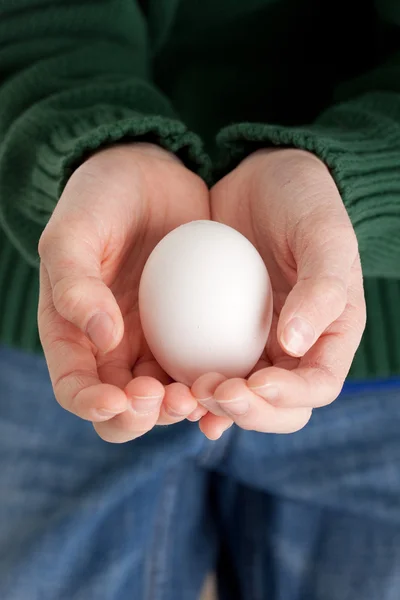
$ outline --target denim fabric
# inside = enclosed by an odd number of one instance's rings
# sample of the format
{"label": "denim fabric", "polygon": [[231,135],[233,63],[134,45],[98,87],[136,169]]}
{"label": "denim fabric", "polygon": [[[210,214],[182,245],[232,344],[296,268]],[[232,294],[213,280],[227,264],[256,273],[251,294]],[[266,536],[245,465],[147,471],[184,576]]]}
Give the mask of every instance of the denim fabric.
{"label": "denim fabric", "polygon": [[374,385],[348,385],[334,405],[315,411],[309,426],[294,435],[265,435],[232,428],[217,442],[208,442],[195,425],[187,422],[155,431],[124,446],[108,444],[98,438],[91,425],[63,411],[54,400],[44,359],[0,347],[0,600],[197,600],[206,573],[218,570],[221,600],[400,600],[400,381]]}

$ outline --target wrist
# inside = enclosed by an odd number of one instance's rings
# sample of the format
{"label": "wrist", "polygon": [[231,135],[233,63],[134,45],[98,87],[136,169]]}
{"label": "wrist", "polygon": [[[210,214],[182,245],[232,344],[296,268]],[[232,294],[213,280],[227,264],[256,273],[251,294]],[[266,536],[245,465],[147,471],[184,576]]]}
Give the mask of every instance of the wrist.
{"label": "wrist", "polygon": [[239,167],[245,168],[250,181],[261,181],[265,183],[271,180],[278,182],[280,186],[284,186],[295,180],[298,182],[298,187],[308,188],[312,189],[319,186],[324,182],[333,180],[332,176],[328,167],[320,158],[311,152],[305,150],[293,148],[266,148],[257,150],[244,159]]}
{"label": "wrist", "polygon": [[242,161],[243,163],[249,160],[253,160],[256,161],[264,159],[267,157],[271,162],[276,161],[288,161],[292,164],[295,162],[301,165],[310,164],[322,167],[327,170],[326,164],[315,154],[309,151],[292,147],[281,148],[281,147],[268,148],[262,148],[255,151]]}
{"label": "wrist", "polygon": [[82,164],[86,164],[95,161],[99,158],[108,157],[123,159],[126,157],[139,156],[153,159],[170,160],[182,164],[180,160],[176,155],[157,144],[146,142],[125,142],[121,143],[117,143],[110,146],[101,148],[89,156]]}
{"label": "wrist", "polygon": [[181,160],[172,152],[164,148],[160,145],[152,143],[146,142],[132,142],[132,143],[120,145],[130,153],[138,154],[156,159],[166,160],[170,160],[176,162],[174,163],[183,164]]}

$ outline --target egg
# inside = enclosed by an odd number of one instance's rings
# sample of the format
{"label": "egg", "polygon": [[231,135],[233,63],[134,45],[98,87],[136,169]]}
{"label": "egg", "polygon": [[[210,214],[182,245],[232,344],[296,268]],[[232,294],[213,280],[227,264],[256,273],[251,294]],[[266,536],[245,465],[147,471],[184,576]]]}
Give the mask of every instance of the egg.
{"label": "egg", "polygon": [[189,222],[174,229],[159,242],[150,255],[144,267],[139,287],[139,309],[142,329],[149,348],[157,362],[173,380],[191,386],[198,377],[209,372],[217,372],[229,378],[247,376],[259,360],[265,347],[271,326],[273,305],[271,285],[268,272],[260,255],[252,243],[244,236],[229,226],[215,222],[202,220]]}

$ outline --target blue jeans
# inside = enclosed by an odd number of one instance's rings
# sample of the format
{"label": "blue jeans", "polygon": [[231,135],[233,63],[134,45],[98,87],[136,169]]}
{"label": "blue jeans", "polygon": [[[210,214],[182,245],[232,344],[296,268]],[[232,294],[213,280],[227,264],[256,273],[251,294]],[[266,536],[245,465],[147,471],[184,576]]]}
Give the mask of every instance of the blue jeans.
{"label": "blue jeans", "polygon": [[54,399],[43,359],[0,347],[0,600],[197,600],[205,575],[213,569],[218,574],[221,600],[400,600],[400,381],[364,389],[350,386],[332,406],[316,410],[309,425],[297,434],[284,436],[259,434],[231,428],[218,443],[205,440],[196,424],[186,423],[159,429],[126,445],[109,445],[98,438],[91,425],[63,411]]}

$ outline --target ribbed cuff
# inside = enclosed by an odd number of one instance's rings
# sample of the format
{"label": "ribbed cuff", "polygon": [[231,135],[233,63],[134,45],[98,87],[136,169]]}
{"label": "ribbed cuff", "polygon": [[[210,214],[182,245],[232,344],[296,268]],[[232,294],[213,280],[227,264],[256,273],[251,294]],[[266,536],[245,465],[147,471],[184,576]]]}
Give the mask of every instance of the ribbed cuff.
{"label": "ribbed cuff", "polygon": [[[169,107],[153,100],[152,106],[160,113],[147,115],[122,106],[107,104],[108,97],[104,97],[104,104],[87,107],[89,99],[85,98],[85,108],[74,108],[79,101],[70,95],[62,104],[58,103],[53,111],[50,103],[31,110],[28,116],[15,125],[14,130],[3,143],[4,150],[0,162],[0,223],[15,247],[30,265],[38,264],[37,246],[41,233],[49,218],[71,173],[90,153],[102,147],[121,141],[143,141],[155,143],[177,155],[185,165],[209,183],[211,174],[210,160],[204,151],[200,138],[186,129],[185,125],[171,116]],[[139,104],[146,104],[142,97]],[[130,100],[127,89],[126,101]],[[168,115],[163,116],[162,111]]]}
{"label": "ribbed cuff", "polygon": [[322,115],[315,124],[303,127],[284,127],[253,123],[244,123],[228,127],[221,131],[218,137],[218,144],[224,151],[223,171],[228,172],[244,158],[258,148],[276,146],[298,148],[314,153],[328,166],[340,192],[357,235],[365,276],[400,278],[400,98],[394,95],[382,93],[364,97],[332,108]]}

